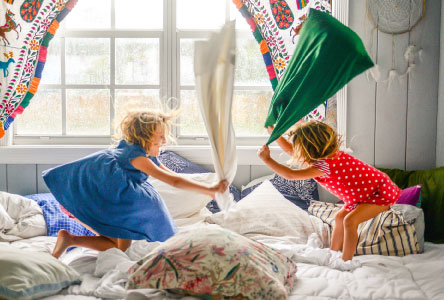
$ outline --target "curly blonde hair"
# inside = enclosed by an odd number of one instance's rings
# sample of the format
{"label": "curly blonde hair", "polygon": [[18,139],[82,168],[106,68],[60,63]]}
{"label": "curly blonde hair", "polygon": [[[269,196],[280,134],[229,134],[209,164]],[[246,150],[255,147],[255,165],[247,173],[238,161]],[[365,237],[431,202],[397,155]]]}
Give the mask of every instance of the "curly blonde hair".
{"label": "curly blonde hair", "polygon": [[290,141],[293,146],[293,152],[292,163],[300,163],[310,165],[317,161],[331,156],[338,152],[342,142],[340,137],[333,128],[325,123],[318,121],[313,120],[296,125],[293,130],[290,131],[289,135]]}
{"label": "curly blonde hair", "polygon": [[115,134],[113,137],[114,142],[117,143],[122,140],[125,140],[126,142],[136,144],[140,146],[148,153],[150,148],[152,136],[159,126],[163,127],[167,141],[173,141],[171,134],[171,128],[173,121],[178,117],[178,111],[173,110],[168,113],[152,110],[139,110],[137,111],[128,111],[116,128]]}

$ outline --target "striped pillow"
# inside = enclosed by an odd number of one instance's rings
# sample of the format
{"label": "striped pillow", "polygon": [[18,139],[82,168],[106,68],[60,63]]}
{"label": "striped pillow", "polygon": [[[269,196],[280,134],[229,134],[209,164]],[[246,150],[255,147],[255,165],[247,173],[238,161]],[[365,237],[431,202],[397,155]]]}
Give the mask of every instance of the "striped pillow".
{"label": "striped pillow", "polygon": [[[416,230],[413,223],[406,222],[400,212],[390,209],[367,221],[362,223],[358,227],[358,242],[356,251],[356,255],[375,254],[390,256],[404,256],[410,254],[415,254],[419,253],[419,246],[417,242]],[[336,204],[318,201],[312,201],[308,210],[309,213],[319,218],[326,223],[330,225],[330,231],[332,231],[335,216],[338,211],[342,208],[343,204]]]}

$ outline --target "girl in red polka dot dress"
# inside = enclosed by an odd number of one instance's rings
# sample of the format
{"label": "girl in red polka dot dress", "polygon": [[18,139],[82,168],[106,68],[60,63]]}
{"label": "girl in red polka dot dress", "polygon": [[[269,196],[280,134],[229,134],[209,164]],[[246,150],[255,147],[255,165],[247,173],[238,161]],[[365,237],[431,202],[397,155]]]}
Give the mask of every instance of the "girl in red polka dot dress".
{"label": "girl in red polka dot dress", "polygon": [[[294,170],[271,159],[269,148],[265,145],[258,151],[258,155],[265,163],[269,167],[282,177],[292,180],[301,180],[313,178],[330,192],[342,200],[345,204],[335,217],[335,224],[332,235],[330,249],[336,251],[342,251],[342,260],[347,261],[352,259],[356,249],[358,238],[357,228],[359,224],[376,216],[380,213],[389,209],[398,199],[402,190],[384,173],[371,166],[340,150],[340,140],[334,129],[324,123],[316,121],[310,121],[297,126],[295,130],[290,133],[289,141],[281,136],[277,141],[280,147],[296,161],[309,166],[307,168]],[[274,129],[270,126],[269,133]]]}

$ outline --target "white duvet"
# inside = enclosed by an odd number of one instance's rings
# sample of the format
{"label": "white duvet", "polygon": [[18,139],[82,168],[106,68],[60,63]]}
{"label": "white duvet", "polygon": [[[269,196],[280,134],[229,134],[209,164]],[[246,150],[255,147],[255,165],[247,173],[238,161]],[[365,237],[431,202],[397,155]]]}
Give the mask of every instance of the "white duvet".
{"label": "white duvet", "polygon": [[41,209],[37,203],[32,200],[19,195],[4,192],[0,192],[0,241],[13,241],[36,236],[46,235],[47,233],[46,223]]}
{"label": "white duvet", "polygon": [[[273,236],[260,233],[249,232],[248,237],[273,247],[297,262],[298,267],[295,286],[289,298],[290,300],[303,299],[323,300],[334,299],[429,299],[444,300],[444,245],[425,243],[424,253],[402,257],[371,255],[356,256],[353,260],[361,265],[352,271],[340,271],[328,267],[331,251],[326,248],[319,248],[326,238],[322,222],[314,222],[310,219],[305,222],[316,234],[317,242],[313,243],[310,238],[302,236],[307,234],[307,230],[296,230],[282,228],[293,236]],[[82,284],[74,285],[54,296],[48,297],[47,300],[75,299],[148,299],[152,300],[183,299],[198,299],[190,297],[180,297],[156,290],[144,290],[126,291],[124,287],[127,280],[127,271],[129,267],[160,244],[143,241],[135,241],[125,253],[117,249],[110,249],[103,252],[99,252],[83,248],[77,248],[62,255],[60,259],[82,274]],[[0,244],[8,243],[16,247],[30,251],[51,252],[55,244],[56,237],[46,237],[46,229],[41,211],[37,204],[26,198],[5,193],[0,193],[0,223],[2,227]],[[198,230],[204,230],[205,224],[202,217],[182,220],[180,229],[186,226],[193,226]],[[274,207],[279,203],[275,198]],[[297,219],[305,217],[299,214]],[[308,240],[307,244],[300,242]]]}
{"label": "white duvet", "polygon": [[[354,258],[362,265],[351,272],[339,271],[325,266],[325,254],[328,249],[321,249],[316,255],[303,253],[309,246],[301,244],[294,244],[291,237],[270,237],[258,236],[257,240],[261,241],[289,256],[292,256],[298,265],[296,284],[289,298],[290,300],[305,299],[321,300],[338,299],[408,299],[416,300],[425,299],[433,299],[440,300],[444,299],[444,245],[425,243],[425,253],[401,257],[370,255],[358,256]],[[116,249],[99,252],[81,248],[76,248],[61,257],[61,260],[70,265],[82,274],[83,281],[81,285],[75,285],[64,290],[58,295],[48,297],[47,300],[108,298],[113,299],[148,299],[152,300],[185,299],[198,299],[191,297],[179,297],[157,290],[137,290],[129,292],[125,291],[124,286],[126,280],[126,270],[136,261],[159,244],[142,241],[137,241],[124,253]],[[51,251],[55,243],[55,237],[37,237],[10,243],[20,248],[31,250],[33,244],[38,251]],[[202,223],[194,226],[206,226]]]}

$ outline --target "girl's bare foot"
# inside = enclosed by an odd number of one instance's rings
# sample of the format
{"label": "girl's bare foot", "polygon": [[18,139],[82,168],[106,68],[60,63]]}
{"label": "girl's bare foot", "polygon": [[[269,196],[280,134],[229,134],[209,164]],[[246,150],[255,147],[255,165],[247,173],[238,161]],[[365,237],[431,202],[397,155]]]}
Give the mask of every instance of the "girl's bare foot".
{"label": "girl's bare foot", "polygon": [[72,245],[72,236],[68,231],[64,230],[60,230],[58,233],[56,244],[52,253],[52,254],[55,258],[59,258],[66,250],[66,249]]}

